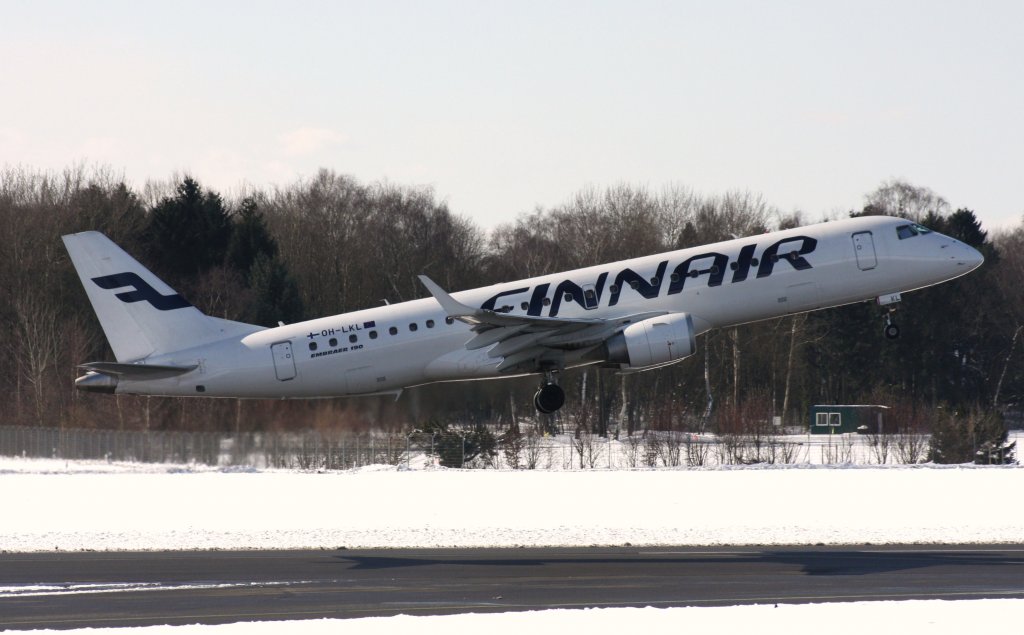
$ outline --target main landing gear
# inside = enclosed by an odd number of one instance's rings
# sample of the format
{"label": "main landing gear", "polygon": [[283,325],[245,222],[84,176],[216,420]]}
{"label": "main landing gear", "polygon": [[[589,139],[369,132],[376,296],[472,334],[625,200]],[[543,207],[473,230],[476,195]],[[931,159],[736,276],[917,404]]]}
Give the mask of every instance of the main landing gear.
{"label": "main landing gear", "polygon": [[545,371],[543,383],[534,396],[534,403],[537,410],[542,414],[552,414],[561,408],[565,401],[565,393],[557,383],[556,371]]}

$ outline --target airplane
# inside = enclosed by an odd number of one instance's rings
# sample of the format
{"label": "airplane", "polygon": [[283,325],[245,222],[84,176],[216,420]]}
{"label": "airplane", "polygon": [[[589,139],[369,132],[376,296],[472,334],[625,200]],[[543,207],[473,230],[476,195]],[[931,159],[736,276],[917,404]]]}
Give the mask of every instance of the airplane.
{"label": "airplane", "polygon": [[557,378],[565,369],[594,364],[634,373],[674,364],[696,353],[696,336],[714,329],[863,301],[875,301],[884,308],[886,337],[900,335],[891,313],[903,293],[955,279],[981,266],[984,257],[970,246],[905,219],[875,216],[827,222],[448,294],[427,276],[419,276],[430,297],[270,328],[206,316],[101,233],[90,231],[62,236],[64,242],[117,361],[81,363],[85,373],[74,382],[79,390],[117,394],[251,398],[312,398],[369,395],[400,395],[405,388],[431,383],[537,374],[542,379],[533,401],[539,413],[558,412],[566,398]]}

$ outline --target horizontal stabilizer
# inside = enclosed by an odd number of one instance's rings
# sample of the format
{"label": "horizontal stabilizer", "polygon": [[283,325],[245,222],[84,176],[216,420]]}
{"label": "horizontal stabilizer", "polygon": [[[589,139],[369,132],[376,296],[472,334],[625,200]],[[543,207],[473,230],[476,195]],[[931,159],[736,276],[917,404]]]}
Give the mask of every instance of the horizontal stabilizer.
{"label": "horizontal stabilizer", "polygon": [[196,369],[198,365],[177,366],[104,362],[91,362],[78,366],[85,370],[125,379],[146,380],[161,379],[181,375]]}

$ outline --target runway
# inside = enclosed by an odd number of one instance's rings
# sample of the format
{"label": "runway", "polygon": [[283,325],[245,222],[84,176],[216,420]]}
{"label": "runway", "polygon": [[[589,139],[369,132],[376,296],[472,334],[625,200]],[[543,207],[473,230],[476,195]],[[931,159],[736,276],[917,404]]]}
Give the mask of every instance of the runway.
{"label": "runway", "polygon": [[212,552],[0,553],[0,629],[92,627],[231,622],[261,620],[536,610],[558,608],[649,606],[653,607],[923,599],[1024,598],[1024,546],[979,545],[958,547],[934,546],[743,548],[626,548],[277,551]]}

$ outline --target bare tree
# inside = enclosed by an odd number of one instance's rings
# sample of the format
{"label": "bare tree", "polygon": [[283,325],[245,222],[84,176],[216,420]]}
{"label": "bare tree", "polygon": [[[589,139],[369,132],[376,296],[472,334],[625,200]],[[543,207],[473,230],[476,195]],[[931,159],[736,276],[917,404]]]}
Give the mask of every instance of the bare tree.
{"label": "bare tree", "polygon": [[865,197],[865,211],[869,213],[882,214],[907,218],[920,222],[924,220],[930,213],[939,216],[948,215],[951,210],[949,203],[928,187],[916,186],[901,180],[893,179],[885,182]]}
{"label": "bare tree", "polygon": [[49,305],[36,295],[30,294],[14,299],[13,307],[17,320],[16,336],[13,342],[16,356],[24,378],[31,389],[36,422],[40,425],[47,423],[46,401],[47,393],[54,378],[50,373],[56,369],[56,364],[64,347],[65,330],[61,319],[62,310],[58,307]]}
{"label": "bare tree", "polygon": [[544,444],[541,436],[532,428],[525,436],[525,467],[530,470],[539,469],[548,469],[551,465],[551,452],[550,447]]}
{"label": "bare tree", "polygon": [[501,443],[502,450],[506,463],[511,469],[516,470],[521,469],[523,455],[526,448],[526,440],[517,428],[510,428],[502,438]]}

